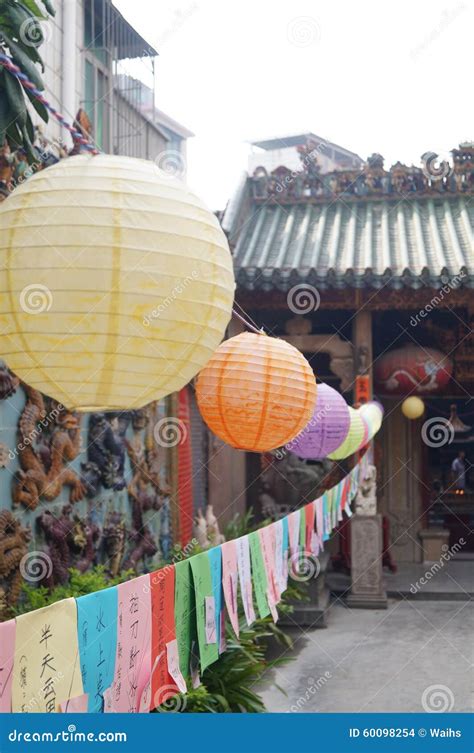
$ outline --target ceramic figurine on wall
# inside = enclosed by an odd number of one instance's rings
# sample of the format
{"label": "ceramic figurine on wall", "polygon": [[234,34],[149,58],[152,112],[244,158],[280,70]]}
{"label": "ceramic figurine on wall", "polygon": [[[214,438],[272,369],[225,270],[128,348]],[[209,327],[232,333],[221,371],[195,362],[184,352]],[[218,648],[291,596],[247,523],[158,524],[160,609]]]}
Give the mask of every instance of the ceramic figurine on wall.
{"label": "ceramic figurine on wall", "polygon": [[206,516],[205,514],[207,529],[207,537],[209,541],[211,546],[216,546],[220,544],[225,542],[225,537],[221,534],[216,516],[214,514],[212,505],[207,505],[206,510]]}
{"label": "ceramic figurine on wall", "polygon": [[73,566],[81,572],[85,572],[91,568],[96,562],[100,538],[100,528],[89,520],[85,520],[76,515],[74,518],[74,525],[72,533],[72,542],[75,554],[74,564]]}
{"label": "ceramic figurine on wall", "polygon": [[19,460],[21,468],[14,478],[12,495],[14,507],[21,505],[34,511],[38,505],[41,497],[48,501],[53,501],[60,493],[64,484],[70,487],[69,497],[71,504],[84,498],[85,490],[81,481],[75,472],[65,465],[77,456],[80,450],[80,419],[51,400],[51,410],[46,411],[44,399],[40,392],[22,383],[22,387],[26,395],[26,403],[20,418],[18,431],[19,441],[17,446]]}
{"label": "ceramic figurine on wall", "polygon": [[0,400],[8,399],[12,395],[15,393],[20,383],[18,378],[12,373],[4,362],[0,359]]}
{"label": "ceramic figurine on wall", "polygon": [[90,499],[98,495],[101,490],[101,472],[98,466],[94,462],[81,462],[81,481],[84,487],[86,496]]}
{"label": "ceramic figurine on wall", "polygon": [[208,505],[204,515],[202,509],[198,509],[193,526],[193,535],[201,548],[206,549],[225,542],[225,538],[220,532],[217,519],[214,514],[212,505]]}
{"label": "ceramic figurine on wall", "polygon": [[108,516],[103,531],[103,537],[107,559],[107,568],[113,578],[120,572],[125,550],[127,533],[125,523],[122,514],[117,511],[113,511]]}
{"label": "ceramic figurine on wall", "polygon": [[129,536],[130,541],[134,544],[127,557],[124,564],[124,569],[132,569],[137,572],[139,571],[139,563],[147,557],[153,557],[158,550],[152,533],[148,526],[142,526],[141,529],[133,529]]}
{"label": "ceramic figurine on wall", "polygon": [[160,547],[162,556],[167,559],[170,553],[172,545],[171,528],[170,522],[171,518],[169,500],[170,499],[166,498],[160,511]]}
{"label": "ceramic figurine on wall", "polygon": [[110,418],[104,413],[92,413],[89,420],[88,437],[88,461],[99,469],[101,484],[107,489],[122,490],[125,486],[124,472],[125,452],[123,433],[119,433],[119,424],[117,416]]}
{"label": "ceramic figurine on wall", "polygon": [[149,423],[149,416],[146,408],[140,408],[142,409],[131,410],[131,416],[132,426],[135,433],[141,431],[147,427]]}
{"label": "ceramic figurine on wall", "polygon": [[65,584],[69,578],[69,569],[72,565],[72,559],[70,545],[73,533],[74,523],[71,517],[71,513],[72,509],[70,505],[65,505],[62,510],[60,516],[56,516],[48,510],[44,511],[37,519],[38,526],[43,533],[47,547],[47,552],[51,561],[51,567],[50,572],[46,574],[45,581],[41,584],[50,587],[60,584]]}
{"label": "ceramic figurine on wall", "polygon": [[7,468],[10,462],[11,458],[11,451],[5,443],[0,442],[0,468]]}
{"label": "ceramic figurine on wall", "polygon": [[30,529],[23,528],[20,523],[9,510],[1,510],[0,515],[0,617],[7,615],[9,608],[13,607],[17,602],[20,594],[23,577],[21,570],[22,561],[28,551],[28,543],[30,539]]}
{"label": "ceramic figurine on wall", "polygon": [[128,492],[132,500],[140,505],[142,511],[153,509],[157,510],[161,508],[165,491],[161,488],[160,479],[150,466],[149,459],[149,454],[141,437],[137,433],[132,440],[126,442],[127,450],[133,472],[133,476],[128,486]]}
{"label": "ceramic figurine on wall", "polygon": [[205,517],[202,510],[203,509],[199,509],[194,520],[193,525],[193,536],[197,541],[199,545],[202,549],[207,549],[209,546],[209,541],[207,535],[207,525]]}
{"label": "ceramic figurine on wall", "polygon": [[149,509],[158,509],[153,507],[156,497],[156,491],[150,491],[150,486],[142,476],[140,471],[134,475],[131,483],[128,488],[132,503],[132,530],[129,536],[129,540],[134,544],[126,559],[125,568],[132,568],[137,571],[138,563],[146,557],[152,557],[157,553],[158,549],[151,531],[149,527],[144,524],[143,512]]}

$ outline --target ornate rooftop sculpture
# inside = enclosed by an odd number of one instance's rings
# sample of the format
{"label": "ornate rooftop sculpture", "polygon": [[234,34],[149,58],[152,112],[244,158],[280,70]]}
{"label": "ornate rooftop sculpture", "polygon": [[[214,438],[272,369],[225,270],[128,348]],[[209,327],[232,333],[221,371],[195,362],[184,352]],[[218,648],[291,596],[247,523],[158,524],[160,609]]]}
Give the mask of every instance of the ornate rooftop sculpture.
{"label": "ornate rooftop sculpture", "polygon": [[339,197],[350,200],[362,200],[366,198],[409,198],[422,195],[472,193],[474,189],[474,144],[465,143],[452,150],[452,164],[447,161],[440,161],[435,152],[426,152],[421,156],[421,167],[409,166],[397,162],[388,171],[384,167],[384,158],[379,154],[371,154],[362,169],[340,170],[322,174],[318,162],[319,149],[316,142],[298,148],[302,169],[297,172],[281,165],[270,173],[262,166],[257,168],[252,177],[253,196],[256,201],[276,201],[280,203],[291,203],[313,201],[326,201]]}

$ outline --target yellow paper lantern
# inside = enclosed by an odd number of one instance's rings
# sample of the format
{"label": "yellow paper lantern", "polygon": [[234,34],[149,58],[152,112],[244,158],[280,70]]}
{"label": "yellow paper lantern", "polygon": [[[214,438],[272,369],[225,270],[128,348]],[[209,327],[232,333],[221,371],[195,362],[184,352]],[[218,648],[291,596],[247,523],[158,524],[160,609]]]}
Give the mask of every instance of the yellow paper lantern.
{"label": "yellow paper lantern", "polygon": [[260,452],[268,451],[285,444],[295,437],[306,425],[312,416],[316,399],[316,382],[311,366],[301,353],[285,341],[262,334],[243,333],[222,343],[198,377],[196,388],[197,401],[204,420],[211,430],[228,444],[239,449]]}
{"label": "yellow paper lantern", "polygon": [[408,419],[413,420],[420,418],[423,414],[425,410],[425,406],[423,400],[416,396],[412,396],[405,399],[402,404],[401,409],[403,413]]}
{"label": "yellow paper lantern", "polygon": [[335,451],[328,455],[329,459],[334,460],[339,460],[347,458],[359,449],[366,435],[367,428],[363,421],[359,411],[349,406],[350,419],[349,430],[343,442]]}
{"label": "yellow paper lantern", "polygon": [[367,441],[371,440],[379,430],[381,426],[384,412],[383,407],[376,401],[370,401],[361,405],[359,409],[359,413],[366,422],[369,428]]}
{"label": "yellow paper lantern", "polygon": [[2,333],[1,353],[10,368],[27,383],[76,410],[135,409],[181,388],[203,367],[221,341],[231,315],[234,287],[234,276],[227,241],[213,213],[180,181],[163,175],[152,162],[124,157],[80,155],[67,159],[31,177],[0,205],[0,325]]}

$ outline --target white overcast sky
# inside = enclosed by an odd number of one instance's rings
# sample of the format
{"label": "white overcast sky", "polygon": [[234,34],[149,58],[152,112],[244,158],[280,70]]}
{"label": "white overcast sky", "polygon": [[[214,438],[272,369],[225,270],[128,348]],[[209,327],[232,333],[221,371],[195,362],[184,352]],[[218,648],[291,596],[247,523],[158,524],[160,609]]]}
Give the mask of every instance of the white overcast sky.
{"label": "white overcast sky", "polygon": [[445,155],[462,140],[474,140],[474,112],[472,86],[474,0],[399,0],[391,3],[375,0],[166,0],[115,0],[116,7],[160,53],[157,66],[157,105],[196,134],[188,144],[188,184],[214,209],[223,208],[246,164],[250,140],[310,131],[355,151],[363,158],[375,151],[386,157],[386,167],[396,161],[419,164],[420,155],[427,150]]}

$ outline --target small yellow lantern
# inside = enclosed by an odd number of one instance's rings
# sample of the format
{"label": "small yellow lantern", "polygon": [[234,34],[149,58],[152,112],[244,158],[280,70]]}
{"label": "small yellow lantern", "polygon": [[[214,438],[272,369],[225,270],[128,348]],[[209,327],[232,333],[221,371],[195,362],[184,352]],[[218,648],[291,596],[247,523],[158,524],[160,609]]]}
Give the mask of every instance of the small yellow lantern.
{"label": "small yellow lantern", "polygon": [[27,383],[72,408],[80,410],[134,409],[180,389],[205,365],[221,341],[230,318],[234,291],[234,275],[227,241],[213,213],[180,181],[161,174],[153,162],[110,155],[82,155],[68,158],[28,179],[0,207],[0,309],[1,353],[10,368]]}
{"label": "small yellow lantern", "polygon": [[348,405],[350,420],[348,432],[344,440],[338,448],[327,456],[332,460],[339,460],[347,458],[360,448],[366,435],[367,427],[362,418],[359,411]]}
{"label": "small yellow lantern", "polygon": [[423,414],[425,410],[425,405],[422,399],[416,396],[412,396],[405,399],[402,404],[401,409],[403,413],[408,419],[413,420],[420,418]]}

